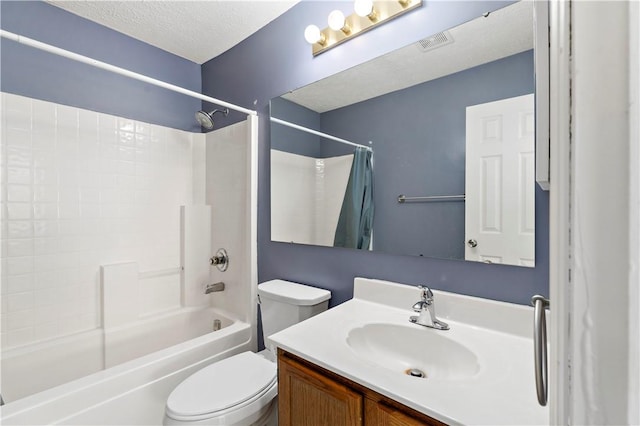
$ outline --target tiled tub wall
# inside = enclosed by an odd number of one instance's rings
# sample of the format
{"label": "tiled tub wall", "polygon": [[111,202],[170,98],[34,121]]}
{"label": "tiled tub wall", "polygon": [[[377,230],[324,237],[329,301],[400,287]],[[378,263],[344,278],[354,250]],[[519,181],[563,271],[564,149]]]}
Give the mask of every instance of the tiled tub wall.
{"label": "tiled tub wall", "polygon": [[271,231],[273,240],[327,246],[332,246],[353,160],[353,155],[324,158],[317,158],[271,149]]}
{"label": "tiled tub wall", "polygon": [[3,350],[10,348],[98,327],[101,321],[100,302],[100,264],[137,261],[142,272],[180,266],[180,205],[204,203],[204,136],[79,109],[2,93],[2,143],[1,147],[2,233],[1,333]]}

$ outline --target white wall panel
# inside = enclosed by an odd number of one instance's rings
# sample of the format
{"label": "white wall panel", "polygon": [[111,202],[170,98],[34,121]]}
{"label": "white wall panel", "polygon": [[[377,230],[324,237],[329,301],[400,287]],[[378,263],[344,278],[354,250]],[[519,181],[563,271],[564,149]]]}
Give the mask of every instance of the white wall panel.
{"label": "white wall panel", "polygon": [[[209,282],[213,283],[223,281],[226,290],[209,294],[211,305],[247,322],[253,322],[246,304],[252,292],[251,266],[251,213],[250,209],[251,179],[251,146],[247,122],[238,123],[206,134],[206,201],[211,207],[211,252],[209,257],[213,256],[219,248],[225,248],[229,257],[228,269],[223,272],[213,266],[209,267]],[[208,258],[203,258],[202,262],[208,262]]]}
{"label": "white wall panel", "polygon": [[[319,201],[320,209],[316,222],[316,244],[332,246],[334,241],[335,233],[353,161],[353,155],[347,155],[345,156],[335,157],[318,160],[323,162],[324,166],[324,173],[322,179],[322,197]],[[316,179],[321,179],[317,174]]]}
{"label": "white wall panel", "polygon": [[304,244],[312,244],[315,240],[315,226],[317,189],[315,183],[316,169],[316,159],[295,154],[275,150],[271,150],[271,218],[272,224],[271,228],[272,240],[276,241],[293,242]]}
{"label": "white wall panel", "polygon": [[271,240],[276,241],[293,242],[304,244],[332,246],[339,216],[354,156],[350,155],[319,159],[275,150],[271,150]]}
{"label": "white wall panel", "polygon": [[[101,321],[100,298],[100,264],[137,262],[141,271],[176,268],[180,265],[180,206],[204,202],[204,136],[75,108],[3,93],[1,154],[2,275],[1,279],[3,328],[1,332],[3,348],[10,348],[97,327]],[[176,289],[159,282],[160,290],[148,289],[158,297],[154,302],[148,301],[148,309],[152,311],[172,305]]]}

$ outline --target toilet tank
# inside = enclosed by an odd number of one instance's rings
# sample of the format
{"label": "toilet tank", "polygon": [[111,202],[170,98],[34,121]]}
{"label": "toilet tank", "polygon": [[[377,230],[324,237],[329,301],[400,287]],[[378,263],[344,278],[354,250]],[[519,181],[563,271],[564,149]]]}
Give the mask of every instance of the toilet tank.
{"label": "toilet tank", "polygon": [[328,302],[332,294],[327,290],[321,289],[283,280],[271,280],[258,285],[258,294],[261,312],[264,339],[266,347],[271,349],[271,345],[267,338],[271,335],[324,311],[328,308]]}

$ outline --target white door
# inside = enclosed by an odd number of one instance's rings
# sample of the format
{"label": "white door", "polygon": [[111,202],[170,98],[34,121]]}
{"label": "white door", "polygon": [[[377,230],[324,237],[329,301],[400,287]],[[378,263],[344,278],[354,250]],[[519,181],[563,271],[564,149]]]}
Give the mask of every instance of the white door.
{"label": "white door", "polygon": [[531,94],[468,107],[466,114],[465,241],[465,259],[478,261],[526,266],[534,266],[535,256],[535,214],[534,203],[535,185],[534,137],[535,133],[534,110],[534,95]]}

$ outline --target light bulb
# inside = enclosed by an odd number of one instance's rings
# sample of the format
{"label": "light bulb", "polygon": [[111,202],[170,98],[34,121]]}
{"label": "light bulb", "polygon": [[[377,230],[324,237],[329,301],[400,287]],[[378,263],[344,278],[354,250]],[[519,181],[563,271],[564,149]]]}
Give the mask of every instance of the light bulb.
{"label": "light bulb", "polygon": [[324,38],[319,28],[315,25],[310,25],[306,27],[304,34],[305,40],[310,44],[318,43],[322,44]]}
{"label": "light bulb", "polygon": [[328,24],[331,29],[335,31],[339,31],[345,27],[345,17],[343,13],[339,10],[334,10],[329,14],[328,19]]}
{"label": "light bulb", "polygon": [[354,9],[355,12],[358,16],[365,17],[369,15],[373,12],[373,0],[355,0]]}

